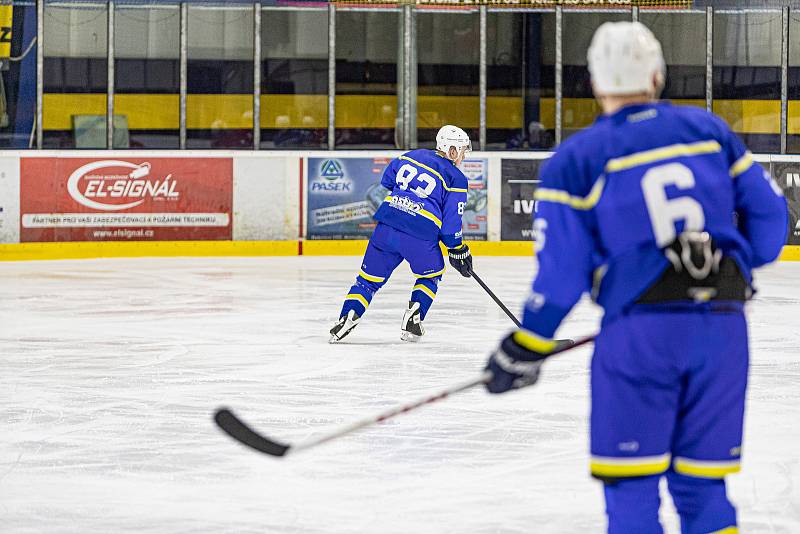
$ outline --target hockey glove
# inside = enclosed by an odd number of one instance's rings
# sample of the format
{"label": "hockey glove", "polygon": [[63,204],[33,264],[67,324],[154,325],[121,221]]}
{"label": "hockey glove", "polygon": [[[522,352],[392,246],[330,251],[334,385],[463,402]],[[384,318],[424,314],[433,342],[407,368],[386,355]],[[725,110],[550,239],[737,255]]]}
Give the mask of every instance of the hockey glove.
{"label": "hockey glove", "polygon": [[485,370],[491,371],[493,377],[485,386],[490,393],[502,393],[510,390],[532,385],[538,381],[541,365],[551,351],[558,347],[561,341],[548,340],[536,338],[522,331],[518,331],[508,335],[490,357]]}
{"label": "hockey glove", "polygon": [[449,249],[448,250],[449,261],[452,266],[459,271],[462,276],[467,277],[471,277],[472,265],[472,257],[468,246],[463,243],[457,247]]}

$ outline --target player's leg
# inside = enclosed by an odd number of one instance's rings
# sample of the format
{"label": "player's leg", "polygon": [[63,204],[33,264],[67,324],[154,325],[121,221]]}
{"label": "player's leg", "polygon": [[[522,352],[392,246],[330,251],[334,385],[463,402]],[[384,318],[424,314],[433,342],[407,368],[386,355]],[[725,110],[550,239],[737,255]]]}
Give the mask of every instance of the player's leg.
{"label": "player's leg", "polygon": [[736,531],[736,510],[726,496],[725,475],[739,471],[748,362],[748,342],[744,313],[708,313],[692,315],[691,332],[695,342],[689,353],[691,371],[687,374],[685,391],[675,432],[673,448],[673,466],[667,477],[669,489],[680,517],[683,534]]}
{"label": "player's leg", "polygon": [[435,298],[445,267],[443,256],[437,242],[425,241],[411,238],[412,240],[404,240],[403,254],[416,278],[411,294],[408,308],[404,314],[401,326],[401,339],[407,341],[417,341],[425,332],[422,324]]}
{"label": "player's leg", "polygon": [[668,336],[663,332],[662,315],[632,313],[619,317],[604,326],[596,341],[591,372],[591,470],[593,476],[603,481],[609,533],[661,534],[662,529],[657,516],[660,504],[658,481],[669,467],[671,438],[680,395],[680,375],[672,357]]}
{"label": "player's leg", "polygon": [[369,242],[356,280],[346,295],[340,314],[340,318],[330,331],[331,335],[330,342],[335,342],[341,340],[355,328],[371,302],[374,295],[386,282],[393,271],[402,260],[401,255],[392,249],[391,244],[386,241],[387,226],[379,224]]}

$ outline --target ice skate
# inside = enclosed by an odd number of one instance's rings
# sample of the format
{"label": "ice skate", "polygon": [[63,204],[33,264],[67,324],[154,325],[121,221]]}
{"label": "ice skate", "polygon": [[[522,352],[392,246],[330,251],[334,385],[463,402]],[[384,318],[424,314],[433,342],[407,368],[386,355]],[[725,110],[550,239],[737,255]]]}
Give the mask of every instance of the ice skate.
{"label": "ice skate", "polygon": [[341,317],[337,323],[331,328],[330,332],[331,336],[328,343],[336,343],[346,336],[356,327],[360,320],[360,318],[354,310],[350,310],[346,316]]}
{"label": "ice skate", "polygon": [[409,342],[416,342],[423,336],[425,331],[422,322],[419,303],[411,301],[409,304],[409,308],[404,314],[401,326],[401,340]]}

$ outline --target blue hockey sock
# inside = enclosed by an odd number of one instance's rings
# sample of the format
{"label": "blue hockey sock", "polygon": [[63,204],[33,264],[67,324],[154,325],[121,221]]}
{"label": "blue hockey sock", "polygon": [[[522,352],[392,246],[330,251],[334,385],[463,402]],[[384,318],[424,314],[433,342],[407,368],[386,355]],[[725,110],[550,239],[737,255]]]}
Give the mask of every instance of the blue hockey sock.
{"label": "blue hockey sock", "polygon": [[662,534],[663,531],[658,518],[660,504],[659,489],[660,475],[646,477],[624,478],[605,484],[606,511],[608,518],[608,534]]}
{"label": "blue hockey sock", "polygon": [[420,304],[420,311],[421,319],[424,320],[426,315],[432,304],[436,294],[441,277],[436,277],[434,278],[419,278],[417,279],[413,288],[410,300]]}
{"label": "blue hockey sock", "polygon": [[383,286],[385,282],[371,282],[360,275],[356,279],[356,283],[350,289],[345,298],[341,312],[340,317],[345,316],[350,310],[354,310],[359,317],[363,316],[375,293]]}
{"label": "blue hockey sock", "polygon": [[725,480],[721,478],[716,479],[687,476],[670,471],[667,476],[669,490],[681,519],[681,533],[686,534],[692,534],[726,532],[735,532],[736,522],[736,510],[726,496]]}

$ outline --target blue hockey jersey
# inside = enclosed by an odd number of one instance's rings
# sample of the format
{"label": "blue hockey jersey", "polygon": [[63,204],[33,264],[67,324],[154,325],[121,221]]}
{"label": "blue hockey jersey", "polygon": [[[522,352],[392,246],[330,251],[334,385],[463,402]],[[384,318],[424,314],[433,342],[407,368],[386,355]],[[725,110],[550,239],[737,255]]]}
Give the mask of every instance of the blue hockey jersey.
{"label": "blue hockey jersey", "polygon": [[668,263],[662,250],[683,230],[707,231],[725,255],[732,257],[750,282],[751,269],[775,260],[785,242],[787,229],[787,206],[779,188],[721,119],[695,107],[656,103],[627,106],[612,115],[602,116],[589,128],[570,137],[543,166],[534,225],[539,269],[524,311],[523,327],[542,337],[551,338],[560,322],[584,293],[591,290],[594,298],[604,309],[606,322],[630,305],[661,276]]}
{"label": "blue hockey jersey", "polygon": [[425,240],[442,241],[446,247],[451,248],[461,245],[462,239],[462,217],[466,203],[468,182],[466,177],[453,163],[432,150],[419,149],[408,152],[391,161],[384,172],[381,183],[390,192],[374,215],[375,220]]}

